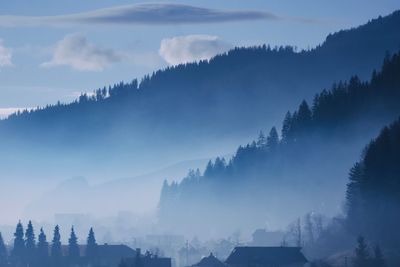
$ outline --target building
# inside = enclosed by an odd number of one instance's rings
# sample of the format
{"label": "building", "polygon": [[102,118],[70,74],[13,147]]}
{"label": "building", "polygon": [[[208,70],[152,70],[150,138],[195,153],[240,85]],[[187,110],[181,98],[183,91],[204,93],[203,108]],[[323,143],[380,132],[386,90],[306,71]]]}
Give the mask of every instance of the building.
{"label": "building", "polygon": [[123,259],[119,266],[122,267],[171,267],[171,258],[160,257],[156,255],[152,255],[151,253],[147,252],[143,255],[142,253],[141,255],[140,249],[136,249],[136,255],[133,257],[131,257]]}
{"label": "building", "polygon": [[227,267],[226,265],[217,258],[211,253],[210,254],[210,255],[206,257],[204,257],[196,264],[192,265],[192,267]]}
{"label": "building", "polygon": [[226,264],[231,267],[303,267],[307,263],[307,259],[305,257],[302,253],[300,247],[236,247],[231,253],[226,260]]}

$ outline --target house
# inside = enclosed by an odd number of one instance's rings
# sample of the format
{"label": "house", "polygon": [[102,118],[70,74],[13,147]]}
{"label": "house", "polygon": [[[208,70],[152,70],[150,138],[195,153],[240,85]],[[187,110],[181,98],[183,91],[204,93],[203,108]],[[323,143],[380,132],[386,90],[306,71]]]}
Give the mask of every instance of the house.
{"label": "house", "polygon": [[228,257],[225,262],[228,266],[233,267],[303,267],[307,263],[307,259],[305,257],[302,253],[300,247],[236,247],[231,253]]}
{"label": "house", "polygon": [[226,265],[217,258],[211,253],[210,254],[210,255],[206,257],[204,257],[196,264],[192,265],[192,267],[227,267]]}
{"label": "house", "polygon": [[140,249],[136,249],[136,254],[134,257],[124,258],[121,262],[119,266],[124,267],[171,267],[171,258],[160,257],[156,255],[152,255],[151,253],[147,252],[143,255],[142,253],[141,255]]}

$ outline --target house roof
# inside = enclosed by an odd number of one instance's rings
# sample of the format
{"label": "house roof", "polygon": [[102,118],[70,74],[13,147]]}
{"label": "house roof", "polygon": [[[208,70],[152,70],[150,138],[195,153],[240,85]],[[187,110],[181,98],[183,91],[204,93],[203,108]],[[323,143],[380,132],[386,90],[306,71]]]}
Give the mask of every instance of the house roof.
{"label": "house roof", "polygon": [[306,263],[307,260],[302,253],[300,247],[236,247],[231,253],[225,262],[230,265],[282,265],[296,263]]}
{"label": "house roof", "polygon": [[201,259],[201,261],[196,264],[192,265],[194,267],[226,267],[226,265],[217,258],[211,253],[210,254],[210,255]]}

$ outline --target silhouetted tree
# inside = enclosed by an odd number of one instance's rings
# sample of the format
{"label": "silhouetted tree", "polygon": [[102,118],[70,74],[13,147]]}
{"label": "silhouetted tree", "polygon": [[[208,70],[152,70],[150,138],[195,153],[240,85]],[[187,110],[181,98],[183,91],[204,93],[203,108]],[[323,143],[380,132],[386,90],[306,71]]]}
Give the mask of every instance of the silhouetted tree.
{"label": "silhouetted tree", "polygon": [[29,221],[26,229],[25,236],[26,257],[26,260],[30,263],[32,263],[33,262],[36,250],[36,244],[34,231],[33,226],[31,221]]}
{"label": "silhouetted tree", "polygon": [[272,127],[266,141],[266,145],[270,152],[271,150],[271,152],[275,151],[278,146],[279,142],[279,138],[278,133],[275,127]]}
{"label": "silhouetted tree", "polygon": [[47,259],[49,255],[49,245],[47,241],[47,238],[43,230],[43,228],[41,228],[38,237],[38,241],[37,248],[38,258],[42,261]]}
{"label": "silhouetted tree", "polygon": [[25,250],[24,233],[23,227],[21,222],[19,220],[19,222],[16,227],[16,230],[14,234],[14,244],[12,252],[13,260],[18,263],[17,264],[22,262],[25,254]]}
{"label": "silhouetted tree", "polygon": [[282,141],[285,143],[289,143],[291,140],[293,136],[292,133],[292,116],[290,112],[288,111],[285,116],[282,127]]}
{"label": "silhouetted tree", "polygon": [[56,260],[60,259],[62,256],[62,252],[60,230],[58,225],[56,225],[54,229],[54,231],[51,248],[51,257]]}
{"label": "silhouetted tree", "polygon": [[383,254],[379,245],[376,245],[374,250],[373,267],[385,267],[386,265],[386,263]]}
{"label": "silhouetted tree", "polygon": [[78,240],[73,228],[72,226],[70,237],[68,241],[68,255],[71,261],[75,262],[79,257],[80,255],[79,246],[77,240]]}
{"label": "silhouetted tree", "polygon": [[263,147],[265,146],[267,141],[265,136],[263,132],[264,131],[260,131],[257,142],[257,146],[259,147]]}
{"label": "silhouetted tree", "polygon": [[6,246],[4,242],[4,240],[1,233],[0,234],[0,266],[3,267],[7,266],[8,262],[8,255]]}
{"label": "silhouetted tree", "polygon": [[87,238],[86,253],[86,257],[87,257],[89,261],[93,261],[97,256],[98,247],[96,242],[95,235],[92,227],[90,230]]}
{"label": "silhouetted tree", "polygon": [[365,267],[369,266],[370,261],[370,256],[369,254],[368,247],[365,240],[362,236],[359,236],[357,240],[357,246],[355,250],[354,267]]}

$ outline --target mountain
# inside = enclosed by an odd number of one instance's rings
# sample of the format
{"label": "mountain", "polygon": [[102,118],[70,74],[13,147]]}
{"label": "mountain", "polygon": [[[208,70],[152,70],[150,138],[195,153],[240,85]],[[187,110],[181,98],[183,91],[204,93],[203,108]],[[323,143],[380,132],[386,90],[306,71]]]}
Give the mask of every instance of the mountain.
{"label": "mountain", "polygon": [[355,75],[347,82],[340,82],[332,86],[331,90],[324,90],[315,96],[311,108],[305,100],[293,114],[288,112],[283,122],[281,134],[273,126],[267,138],[262,132],[257,140],[248,145],[239,147],[235,155],[227,162],[222,157],[209,162],[204,173],[192,171],[180,182],[164,183],[160,198],[159,210],[160,224],[175,231],[190,232],[194,227],[204,235],[223,232],[228,235],[238,228],[251,230],[259,227],[282,228],[297,217],[313,211],[333,216],[341,212],[347,180],[345,179],[347,171],[351,167],[351,163],[357,160],[364,145],[377,134],[382,126],[392,121],[400,115],[400,53],[385,58],[381,71],[373,73],[369,82],[363,82]]}
{"label": "mountain", "polygon": [[[375,19],[362,26],[329,35],[319,47],[305,51],[297,51],[290,47],[272,48],[268,46],[237,48],[210,60],[169,67],[144,77],[141,81],[135,80],[96,90],[94,96],[83,95],[72,104],[59,103],[35,110],[15,114],[0,122],[0,132],[2,149],[0,157],[3,166],[7,166],[7,175],[16,179],[20,176],[30,176],[34,173],[41,177],[55,177],[61,168],[71,175],[100,175],[111,168],[120,175],[128,175],[133,170],[148,171],[155,166],[161,166],[192,158],[207,157],[218,152],[230,153],[235,144],[241,143],[264,126],[278,123],[288,108],[293,108],[302,99],[309,99],[322,88],[357,73],[361,80],[366,79],[373,69],[378,67],[385,54],[396,52],[400,45],[400,33],[397,28],[400,23],[400,12],[396,11],[391,15]],[[46,166],[46,173],[41,172]]]}

